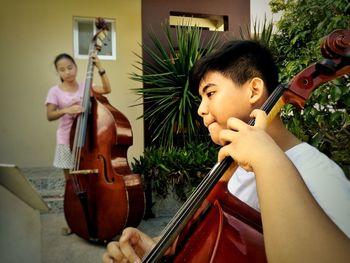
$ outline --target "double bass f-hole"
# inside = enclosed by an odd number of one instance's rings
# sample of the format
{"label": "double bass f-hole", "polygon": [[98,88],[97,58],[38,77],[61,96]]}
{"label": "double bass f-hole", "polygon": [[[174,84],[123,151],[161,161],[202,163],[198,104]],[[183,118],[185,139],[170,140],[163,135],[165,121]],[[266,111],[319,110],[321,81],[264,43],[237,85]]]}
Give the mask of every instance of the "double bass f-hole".
{"label": "double bass f-hole", "polygon": [[[113,183],[114,181],[114,177],[109,177],[106,170],[104,168],[103,171],[100,172],[104,175],[104,177],[107,183]],[[104,155],[99,155],[98,157],[99,161],[100,159],[102,163],[103,161],[103,167],[106,167],[107,166],[107,162],[103,156]]]}
{"label": "double bass f-hole", "polygon": [[[106,97],[92,91],[92,83],[94,66],[91,56],[89,56],[82,105],[85,110],[74,121],[71,132],[71,145],[74,161],[74,166],[66,183],[64,202],[64,211],[67,223],[75,234],[89,241],[103,243],[110,241],[127,226],[137,226],[143,218],[144,208],[144,195],[142,182],[140,176],[132,173],[127,161],[127,149],[132,143],[132,133],[130,124],[126,117],[109,103]],[[107,22],[99,18],[96,22],[96,26],[99,31],[93,38],[89,49],[89,53],[100,51],[108,32]]]}

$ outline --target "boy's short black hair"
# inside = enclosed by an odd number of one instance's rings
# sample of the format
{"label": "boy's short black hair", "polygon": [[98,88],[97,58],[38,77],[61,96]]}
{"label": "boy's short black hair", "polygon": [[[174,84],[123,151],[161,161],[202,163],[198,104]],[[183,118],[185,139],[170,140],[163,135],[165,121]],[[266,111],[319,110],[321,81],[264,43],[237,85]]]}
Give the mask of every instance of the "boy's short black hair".
{"label": "boy's short black hair", "polygon": [[229,41],[216,51],[208,55],[203,57],[196,62],[191,73],[191,86],[198,89],[200,81],[208,71],[216,71],[231,79],[238,85],[242,85],[247,81],[255,77],[259,77],[263,80],[268,91],[270,93],[278,86],[278,69],[274,61],[273,56],[269,49],[259,42],[250,40],[235,40],[233,41]]}

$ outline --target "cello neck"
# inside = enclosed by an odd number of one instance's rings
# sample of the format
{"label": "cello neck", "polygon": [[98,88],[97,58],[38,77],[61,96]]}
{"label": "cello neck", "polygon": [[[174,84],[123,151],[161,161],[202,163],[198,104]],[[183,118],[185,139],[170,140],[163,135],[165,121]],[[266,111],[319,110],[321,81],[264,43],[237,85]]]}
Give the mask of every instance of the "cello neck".
{"label": "cello neck", "polygon": [[[350,30],[336,30],[326,37],[321,47],[321,51],[326,59],[313,64],[295,76],[288,85],[279,85],[264,104],[261,109],[268,113],[268,121],[271,122],[277,115],[282,107],[287,103],[293,104],[295,107],[303,108],[305,102],[319,85],[336,78],[344,75],[350,72],[350,62],[349,58],[350,50]],[[206,198],[210,192],[221,178],[225,181],[228,181],[233,169],[237,165],[231,157],[226,157],[224,160],[216,164],[197,187],[195,191],[191,195],[162,232],[162,237],[153,249],[144,257],[143,262],[156,262],[160,261],[166,251],[174,242],[179,234],[192,217],[199,214],[197,209],[207,207],[211,203]],[[251,120],[248,124],[253,125],[255,120]]]}
{"label": "cello neck", "polygon": [[[224,158],[224,160],[216,164],[204,178],[193,193],[190,196],[161,233],[162,237],[153,249],[144,258],[142,262],[156,262],[160,261],[165,252],[172,244],[188,222],[195,214],[216,184],[221,180],[228,181],[238,166],[230,156]],[[279,85],[271,95],[267,101],[263,104],[262,109],[263,110],[268,113],[273,111],[274,117],[283,105],[281,98],[286,89],[287,85]],[[254,120],[250,120],[249,124],[254,126]]]}

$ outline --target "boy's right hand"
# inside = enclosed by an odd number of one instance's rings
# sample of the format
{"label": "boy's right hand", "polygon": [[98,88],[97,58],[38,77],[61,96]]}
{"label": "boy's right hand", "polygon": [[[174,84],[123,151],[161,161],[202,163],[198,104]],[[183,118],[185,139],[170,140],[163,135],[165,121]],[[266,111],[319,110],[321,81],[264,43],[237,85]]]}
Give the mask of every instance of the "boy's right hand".
{"label": "boy's right hand", "polygon": [[142,257],[147,253],[154,247],[156,243],[152,238],[135,228],[127,227],[129,228],[125,228],[119,240],[120,241],[114,241],[110,242],[107,246],[107,251],[104,253],[102,258],[104,263],[133,262],[131,263],[141,262]]}
{"label": "boy's right hand", "polygon": [[261,110],[257,109],[252,112],[251,117],[255,118],[255,125],[251,126],[239,119],[235,118],[228,118],[227,129],[221,131],[220,135],[220,139],[227,144],[220,149],[218,156],[219,161],[222,161],[226,156],[230,156],[243,168],[248,171],[253,171],[256,166],[265,164],[269,158],[273,159],[277,150],[278,154],[281,150],[269,134],[265,130],[267,126],[267,121],[268,121],[266,113]]}

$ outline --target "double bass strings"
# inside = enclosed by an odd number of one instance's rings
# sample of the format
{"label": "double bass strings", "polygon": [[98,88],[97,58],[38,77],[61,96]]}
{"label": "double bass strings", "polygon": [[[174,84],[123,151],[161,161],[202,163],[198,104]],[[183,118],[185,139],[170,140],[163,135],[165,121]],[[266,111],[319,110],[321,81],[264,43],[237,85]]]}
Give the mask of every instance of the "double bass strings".
{"label": "double bass strings", "polygon": [[89,54],[88,67],[86,75],[86,79],[83,96],[82,106],[84,110],[77,118],[75,133],[73,145],[72,149],[73,167],[70,171],[72,177],[74,189],[77,194],[83,192],[79,183],[78,179],[76,175],[80,168],[81,153],[85,142],[86,130],[90,108],[90,98],[91,88],[93,76],[93,64],[91,60],[91,54],[94,50],[94,45],[91,43],[89,47]]}
{"label": "double bass strings", "polygon": [[78,179],[75,173],[73,173],[79,170],[80,162],[81,151],[81,147],[78,147],[78,140],[75,138],[78,138],[80,133],[81,121],[80,115],[77,120],[76,130],[75,131],[75,135],[74,139],[72,152],[73,162],[73,167],[70,171],[70,174],[73,181],[74,192],[76,193],[80,193],[82,190],[78,181]]}

